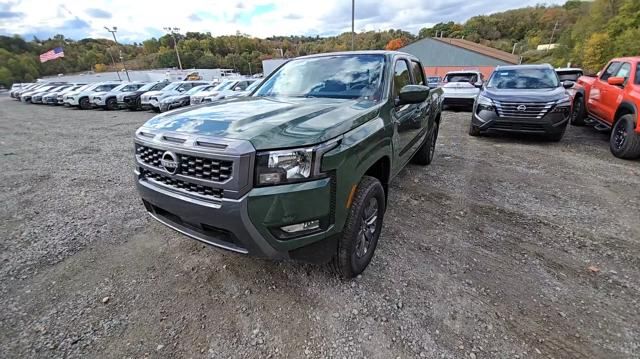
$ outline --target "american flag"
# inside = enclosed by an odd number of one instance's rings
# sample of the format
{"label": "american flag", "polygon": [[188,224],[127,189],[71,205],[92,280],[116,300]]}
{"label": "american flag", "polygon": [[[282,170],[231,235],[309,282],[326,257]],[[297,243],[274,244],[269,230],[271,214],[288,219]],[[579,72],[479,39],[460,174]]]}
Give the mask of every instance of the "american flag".
{"label": "american flag", "polygon": [[62,57],[64,57],[64,52],[62,47],[57,47],[40,55],[40,59],[41,63],[47,62],[47,61]]}

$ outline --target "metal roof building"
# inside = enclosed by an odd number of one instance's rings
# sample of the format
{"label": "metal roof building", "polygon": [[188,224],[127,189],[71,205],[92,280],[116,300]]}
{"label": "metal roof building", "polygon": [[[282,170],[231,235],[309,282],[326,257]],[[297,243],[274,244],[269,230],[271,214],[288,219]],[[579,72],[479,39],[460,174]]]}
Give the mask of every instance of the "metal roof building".
{"label": "metal roof building", "polygon": [[508,65],[519,64],[521,59],[520,56],[511,54],[497,49],[492,48],[466,40],[449,38],[423,38],[404,47],[398,50],[414,55],[420,59],[424,67],[427,75],[442,76],[450,71],[469,70],[480,70],[485,76],[489,76],[495,67],[499,65]]}

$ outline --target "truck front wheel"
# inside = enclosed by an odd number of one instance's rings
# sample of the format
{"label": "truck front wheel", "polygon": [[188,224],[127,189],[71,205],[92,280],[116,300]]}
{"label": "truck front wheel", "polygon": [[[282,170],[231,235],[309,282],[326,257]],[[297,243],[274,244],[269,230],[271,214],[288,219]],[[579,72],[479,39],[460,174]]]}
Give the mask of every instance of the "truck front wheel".
{"label": "truck front wheel", "polygon": [[614,156],[624,159],[634,159],[640,157],[640,135],[636,134],[634,130],[635,126],[633,115],[629,114],[621,117],[615,124],[611,132],[610,143],[610,149]]}
{"label": "truck front wheel", "polygon": [[573,102],[573,108],[570,121],[571,125],[576,126],[581,126],[585,125],[585,118],[586,116],[583,97],[577,94]]}
{"label": "truck front wheel", "polygon": [[353,278],[362,272],[369,264],[374,254],[382,227],[382,223],[385,210],[385,198],[384,189],[379,180],[373,177],[364,176],[357,187],[351,205],[343,233],[339,240],[336,254],[331,263],[332,269],[340,276],[344,278]]}

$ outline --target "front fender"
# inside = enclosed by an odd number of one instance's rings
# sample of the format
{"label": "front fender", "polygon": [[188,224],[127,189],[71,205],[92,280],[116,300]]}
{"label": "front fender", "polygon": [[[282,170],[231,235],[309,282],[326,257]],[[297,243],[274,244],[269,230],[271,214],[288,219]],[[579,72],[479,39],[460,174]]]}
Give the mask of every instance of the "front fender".
{"label": "front fender", "polygon": [[329,172],[334,174],[335,182],[335,226],[337,230],[342,231],[348,212],[347,203],[353,187],[357,185],[368,169],[383,157],[388,157],[391,162],[392,144],[392,130],[381,117],[377,117],[344,134],[339,146],[324,155],[322,163],[323,172]]}

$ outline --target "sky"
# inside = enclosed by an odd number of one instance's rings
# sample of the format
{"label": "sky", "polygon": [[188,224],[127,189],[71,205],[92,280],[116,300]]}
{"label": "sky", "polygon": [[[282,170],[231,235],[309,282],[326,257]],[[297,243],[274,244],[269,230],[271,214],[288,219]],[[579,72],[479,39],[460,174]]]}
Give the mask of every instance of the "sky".
{"label": "sky", "polygon": [[[97,38],[111,38],[103,26],[118,27],[118,40],[126,43],[137,42],[165,34],[164,27],[178,27],[182,33],[190,31],[209,32],[215,35],[234,34],[239,32],[262,38],[277,35],[329,36],[351,30],[351,0],[203,0],[169,1],[125,0],[0,0],[0,35],[20,34],[28,40],[33,36],[44,39],[59,33],[76,40],[88,37]],[[562,4],[565,0],[405,0],[400,1],[356,0],[356,31],[400,29],[416,33],[422,28],[449,21],[462,22],[475,15],[492,13],[537,4]]]}

